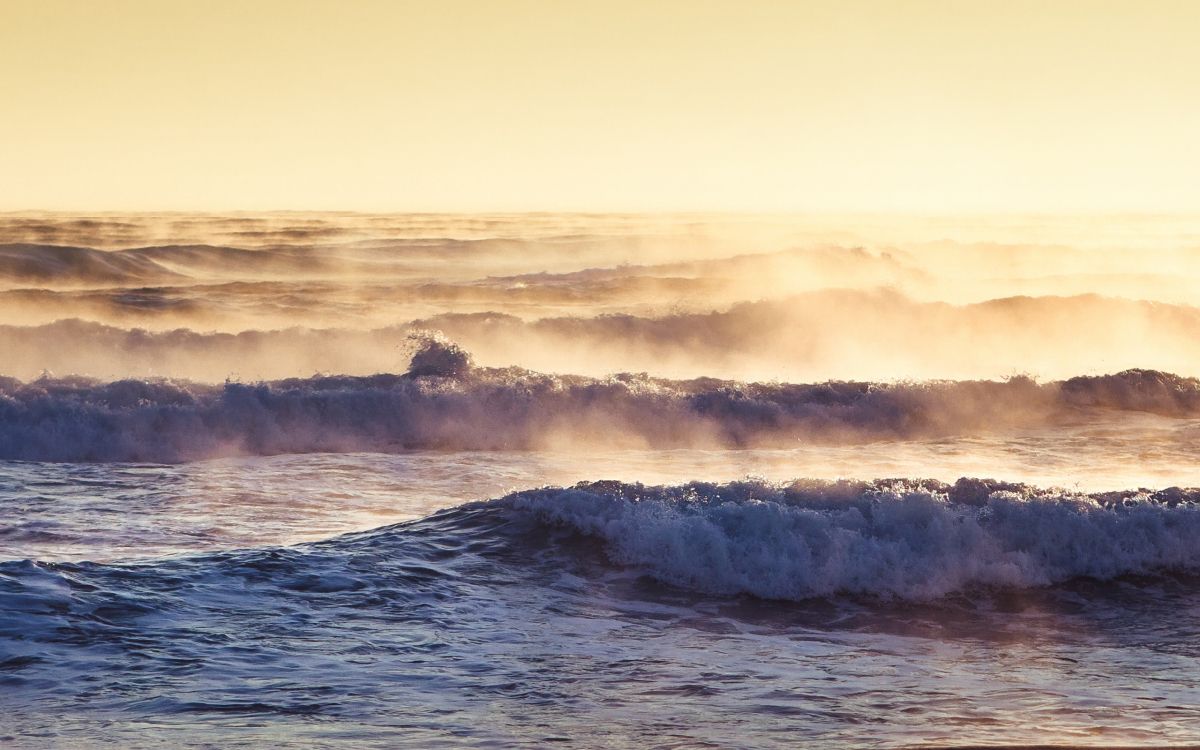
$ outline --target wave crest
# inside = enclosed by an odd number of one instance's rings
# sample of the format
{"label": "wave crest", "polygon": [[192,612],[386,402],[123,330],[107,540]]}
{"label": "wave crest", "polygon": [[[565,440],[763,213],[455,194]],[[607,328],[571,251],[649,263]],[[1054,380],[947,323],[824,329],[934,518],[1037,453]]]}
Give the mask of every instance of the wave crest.
{"label": "wave crest", "polygon": [[545,489],[518,493],[498,502],[546,523],[601,540],[609,559],[671,585],[703,593],[797,600],[849,593],[921,601],[977,587],[1030,587],[1056,584],[1082,577],[1109,579],[1122,575],[1199,570],[1200,492],[1177,489],[1166,493],[1129,492],[1090,496],[966,478],[952,486],[930,481],[894,480],[873,483],[805,481],[782,487],[755,482],[652,487],[614,483],[588,483],[568,489]]}
{"label": "wave crest", "polygon": [[448,343],[427,343],[414,360],[417,370],[404,375],[327,376],[248,384],[209,385],[167,380],[124,380],[106,383],[83,378],[0,379],[0,459],[174,462],[231,455],[359,451],[549,449],[588,447],[689,448],[788,447],[798,442],[851,443],[866,441],[926,439],[1066,424],[1110,410],[1148,411],[1175,417],[1200,415],[1200,381],[1144,370],[1040,384],[1031,379],[880,384],[838,381],[815,384],[749,383],[711,379],[674,381],[627,373],[603,379],[470,367],[469,355]]}

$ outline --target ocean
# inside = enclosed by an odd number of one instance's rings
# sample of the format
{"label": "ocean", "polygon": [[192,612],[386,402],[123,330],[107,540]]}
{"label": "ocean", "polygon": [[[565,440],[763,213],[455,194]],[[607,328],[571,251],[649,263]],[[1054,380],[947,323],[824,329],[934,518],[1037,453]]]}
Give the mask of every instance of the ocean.
{"label": "ocean", "polygon": [[1164,746],[1200,743],[1200,312],[1191,304],[1200,280],[1200,220],[1162,217],[911,218],[684,215],[44,214],[0,214],[0,745],[22,748],[161,747],[955,747],[977,745]]}

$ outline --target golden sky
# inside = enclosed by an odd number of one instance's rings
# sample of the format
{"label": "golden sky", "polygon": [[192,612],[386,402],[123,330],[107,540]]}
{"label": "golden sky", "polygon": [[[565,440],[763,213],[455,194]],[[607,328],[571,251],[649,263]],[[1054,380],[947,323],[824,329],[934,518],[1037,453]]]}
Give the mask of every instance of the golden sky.
{"label": "golden sky", "polygon": [[674,210],[898,211],[902,212],[1200,210],[1200,2],[845,1],[543,0],[328,0],[0,0],[0,210],[41,209]]}

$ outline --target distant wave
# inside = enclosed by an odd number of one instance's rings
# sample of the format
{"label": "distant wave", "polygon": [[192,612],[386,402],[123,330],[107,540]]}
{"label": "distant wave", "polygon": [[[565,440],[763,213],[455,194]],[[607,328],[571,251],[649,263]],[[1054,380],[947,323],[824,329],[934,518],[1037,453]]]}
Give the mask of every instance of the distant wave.
{"label": "distant wave", "polygon": [[[277,236],[278,243],[261,244],[262,237],[237,233],[225,237],[237,244],[181,243],[113,247],[100,237],[62,233],[100,246],[31,242],[6,242],[4,222],[0,216],[0,283],[34,283],[71,288],[175,283],[185,279],[203,282],[269,279],[305,279],[405,277],[472,279],[489,276],[503,283],[574,284],[632,277],[677,276],[780,276],[781,269],[843,280],[860,277],[880,284],[910,273],[889,257],[878,257],[857,248],[821,246],[749,254],[728,247],[720,251],[703,238],[590,234],[517,237],[398,237],[356,241],[318,231],[298,230]],[[630,259],[640,257],[661,260],[688,253],[700,256],[688,262],[630,266]],[[618,264],[614,269],[588,268],[600,264]]]}
{"label": "distant wave", "polygon": [[[4,373],[29,378],[45,370],[65,374],[93,374],[107,378],[150,375],[184,377],[217,383],[229,377],[266,378],[302,373],[325,372],[335,369],[349,373],[378,372],[402,368],[405,360],[401,347],[410,332],[410,327],[392,327],[370,331],[298,328],[234,333],[200,332],[185,328],[157,332],[139,328],[126,329],[78,320],[64,320],[40,326],[0,326],[0,351],[5,352]],[[148,297],[140,302],[154,304]]]}
{"label": "distant wave", "polygon": [[[507,294],[504,290],[414,286],[411,297],[401,298],[407,287],[377,288],[356,298],[327,289],[248,289],[226,284],[218,289],[198,295],[137,289],[99,298],[93,294],[67,301],[38,294],[0,295],[0,305],[10,305],[22,315],[34,315],[38,306],[98,310],[100,315],[171,321],[243,318],[255,327],[232,334],[185,327],[168,330],[128,329],[79,320],[62,320],[38,326],[0,325],[0,350],[7,352],[3,372],[28,379],[45,370],[110,378],[152,375],[220,381],[228,377],[266,379],[318,372],[365,374],[397,369],[397,345],[414,329],[439,329],[475,353],[483,364],[595,375],[637,370],[675,378],[708,375],[737,379],[900,378],[984,378],[1023,373],[1062,378],[1081,372],[1113,371],[1136,367],[1200,375],[1200,308],[1084,295],[1079,297],[1010,298],[963,306],[918,302],[891,291],[822,291],[775,300],[741,303],[722,310],[650,314],[560,315],[531,320],[501,311],[392,318],[396,324],[373,327],[268,327],[286,320],[377,321],[389,310],[413,311],[426,302],[464,309],[490,305]],[[544,309],[550,297],[518,290],[505,298],[513,309]]]}
{"label": "distant wave", "polygon": [[248,384],[206,385],[165,379],[101,382],[84,378],[42,378],[29,382],[0,379],[0,458],[63,461],[139,461],[174,462],[230,455],[430,449],[494,450],[575,448],[593,445],[660,448],[789,446],[799,441],[838,442],[930,438],[1071,422],[1104,410],[1136,410],[1174,416],[1200,416],[1200,381],[1155,371],[1140,370],[1040,384],[1024,376],[1004,381],[940,381],[906,384],[831,381],[817,384],[747,383],[706,378],[681,382],[627,374],[602,379],[547,375],[521,370],[469,369],[469,359],[449,351],[417,357],[423,366],[405,375],[314,377]]}
{"label": "distant wave", "polygon": [[740,303],[721,310],[652,316],[621,314],[543,318],[534,322],[503,314],[441,315],[418,321],[419,326],[440,329],[474,350],[500,342],[534,342],[558,352],[577,352],[581,359],[599,347],[612,356],[619,352],[639,364],[690,356],[722,367],[744,360],[861,371],[875,367],[894,374],[927,367],[943,373],[970,370],[976,361],[1013,371],[1053,369],[1129,357],[1168,359],[1182,365],[1200,356],[1195,334],[1200,328],[1200,308],[1086,295],[1070,297],[1013,297],[966,305],[920,302],[890,290],[824,290],[777,299]]}
{"label": "distant wave", "polygon": [[150,282],[166,283],[183,277],[152,260],[138,255],[97,250],[91,248],[21,244],[0,245],[0,280],[25,283],[42,283],[55,282],[68,285],[99,285],[134,284]]}
{"label": "distant wave", "polygon": [[[101,250],[85,247],[33,244],[0,244],[0,281],[69,287],[100,287],[174,283],[190,280],[262,278],[280,276],[303,278],[335,276],[364,271],[363,265],[341,256],[334,249],[323,247],[275,247],[267,249],[247,249],[236,247],[204,245],[165,245],[112,250]],[[403,266],[405,257],[391,252],[392,266]],[[375,263],[368,270],[380,270]]]}
{"label": "distant wave", "polygon": [[645,307],[644,300],[671,298],[676,308],[709,309],[722,295],[729,296],[728,282],[710,279],[630,277],[569,284],[528,285],[496,279],[458,282],[408,281],[392,279],[381,281],[261,281],[202,284],[152,285],[75,289],[49,289],[35,286],[0,290],[0,314],[7,319],[45,325],[72,319],[111,325],[146,327],[156,329],[188,327],[194,330],[242,331],[276,322],[286,326],[319,326],[360,329],[429,316],[431,308],[464,312],[535,311],[546,317],[562,311],[587,313],[591,311]]}

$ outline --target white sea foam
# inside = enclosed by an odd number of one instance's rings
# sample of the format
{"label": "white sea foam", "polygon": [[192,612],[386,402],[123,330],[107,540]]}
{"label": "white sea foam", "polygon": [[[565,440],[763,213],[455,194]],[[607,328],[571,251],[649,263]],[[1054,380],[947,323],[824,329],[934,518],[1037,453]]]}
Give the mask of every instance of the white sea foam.
{"label": "white sea foam", "polygon": [[1200,570],[1200,509],[1196,492],[1153,493],[1131,492],[1092,496],[963,479],[953,487],[932,482],[832,483],[803,482],[784,487],[753,482],[656,487],[603,483],[519,493],[499,502],[552,524],[600,539],[611,561],[640,570],[662,582],[705,593],[799,600],[844,593],[924,600],[978,587],[1033,587],[1060,583],[1081,577],[1108,579],[1127,574]]}
{"label": "white sea foam", "polygon": [[414,360],[419,370],[402,375],[317,377],[248,384],[209,385],[167,380],[96,381],[83,378],[0,379],[0,458],[33,460],[140,461],[172,462],[232,455],[432,449],[480,450],[609,447],[785,447],[798,442],[850,443],[886,439],[927,439],[1069,423],[1119,410],[1186,416],[1200,415],[1200,382],[1164,373],[1141,370],[1041,384],[1030,379],[884,384],[839,381],[815,384],[749,383],[711,379],[675,381],[628,374],[601,379],[471,367],[469,355],[446,340],[424,338]]}

